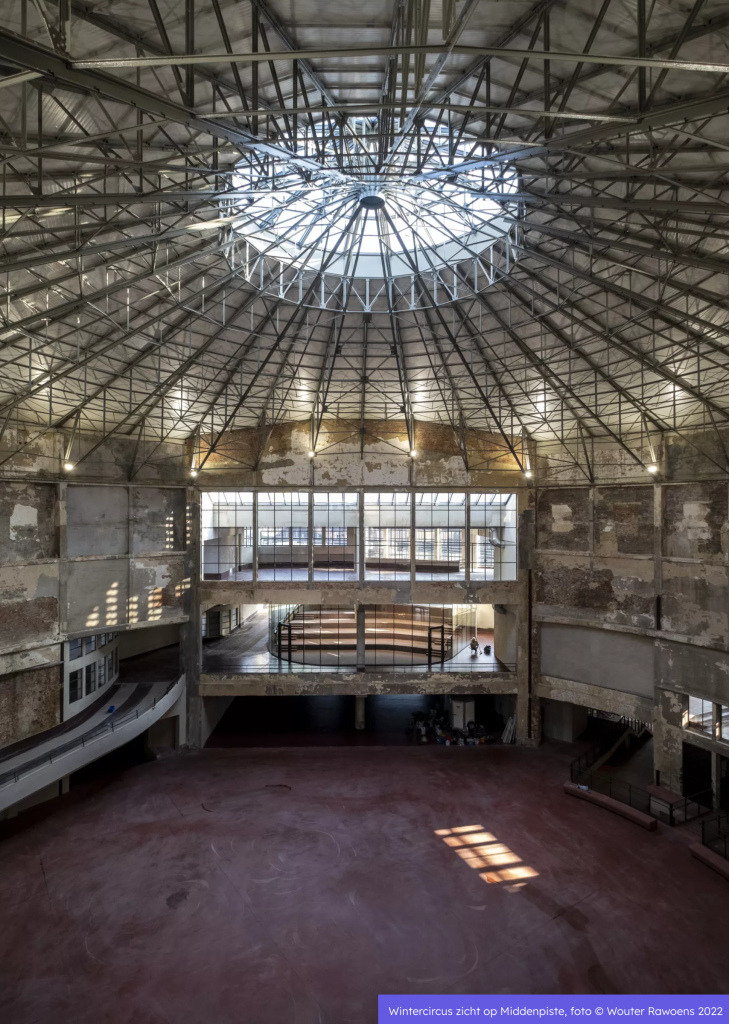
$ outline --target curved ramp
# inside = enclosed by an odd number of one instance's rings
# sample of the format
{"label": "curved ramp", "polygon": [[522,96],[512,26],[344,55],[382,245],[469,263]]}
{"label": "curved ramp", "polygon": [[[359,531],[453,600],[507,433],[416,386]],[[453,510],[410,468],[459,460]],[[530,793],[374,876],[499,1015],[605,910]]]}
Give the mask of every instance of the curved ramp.
{"label": "curved ramp", "polygon": [[77,731],[46,741],[40,733],[37,744],[0,766],[0,811],[7,809],[143,733],[171,709],[186,688],[184,675],[175,681],[150,684],[122,685],[114,695],[119,710],[111,714],[100,711],[92,720],[81,723]]}

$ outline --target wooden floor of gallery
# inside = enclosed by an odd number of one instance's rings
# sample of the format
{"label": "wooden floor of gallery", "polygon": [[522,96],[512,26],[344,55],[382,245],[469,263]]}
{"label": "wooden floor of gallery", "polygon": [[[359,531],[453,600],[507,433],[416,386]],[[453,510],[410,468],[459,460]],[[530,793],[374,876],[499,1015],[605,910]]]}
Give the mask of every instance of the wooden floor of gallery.
{"label": "wooden floor of gallery", "polygon": [[60,800],[4,824],[0,836],[0,1019],[9,1023],[136,1024],[334,1024],[375,1021],[377,993],[727,993],[726,952],[729,884],[689,856],[687,835],[662,827],[654,834],[561,792],[573,747],[553,745],[534,750],[515,747],[455,748],[439,747],[244,749],[175,754],[88,782]]}

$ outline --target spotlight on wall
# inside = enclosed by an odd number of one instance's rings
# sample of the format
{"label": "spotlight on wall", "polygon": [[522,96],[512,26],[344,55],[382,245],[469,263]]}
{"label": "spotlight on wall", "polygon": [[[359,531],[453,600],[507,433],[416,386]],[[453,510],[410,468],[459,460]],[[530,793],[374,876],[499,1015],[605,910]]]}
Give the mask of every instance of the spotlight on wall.
{"label": "spotlight on wall", "polygon": [[65,462],[64,465],[64,470],[69,472],[73,470],[75,468],[75,464],[71,462]]}
{"label": "spotlight on wall", "polygon": [[649,464],[646,468],[648,472],[652,474],[656,474],[658,471],[658,467],[654,462],[653,464]]}
{"label": "spotlight on wall", "polygon": [[414,449],[410,451],[410,454],[411,458],[415,459],[417,456],[417,451]]}
{"label": "spotlight on wall", "polygon": [[312,459],[315,457],[315,453],[313,450],[309,450],[308,455],[309,458]]}

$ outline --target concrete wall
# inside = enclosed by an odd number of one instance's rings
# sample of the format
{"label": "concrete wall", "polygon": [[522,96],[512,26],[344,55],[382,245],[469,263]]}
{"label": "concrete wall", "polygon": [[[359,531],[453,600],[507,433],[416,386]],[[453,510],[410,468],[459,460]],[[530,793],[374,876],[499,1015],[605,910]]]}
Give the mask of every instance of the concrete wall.
{"label": "concrete wall", "polygon": [[154,650],[179,643],[179,624],[174,624],[165,625],[125,630],[119,633],[118,640],[119,655],[120,659],[132,657]]}
{"label": "concrete wall", "polygon": [[[166,636],[171,638],[188,615],[183,606],[190,579],[186,564],[186,488],[113,484],[74,478],[57,481],[5,479],[0,485],[0,687],[2,743],[12,743],[58,723],[61,705],[57,682],[59,669],[42,667],[62,660],[63,642],[70,637],[135,626],[142,632],[147,625],[169,627]],[[98,461],[88,468],[115,477],[118,470]],[[25,469],[38,471],[41,460],[28,452]],[[156,646],[149,640],[136,639],[136,649]]]}
{"label": "concrete wall", "polygon": [[49,666],[0,676],[0,747],[28,738],[60,723],[62,703],[62,678],[59,666]]}
{"label": "concrete wall", "polygon": [[493,626],[494,630],[494,654],[499,660],[508,665],[516,664],[518,656],[518,622],[517,609],[513,606],[499,604],[500,611],[494,610]]}
{"label": "concrete wall", "polygon": [[[729,706],[729,491],[726,480],[711,479],[700,457],[675,438],[667,440],[661,463],[666,470],[661,479],[577,486],[577,482],[538,488],[536,503],[533,616],[540,674],[537,691],[541,696],[594,701],[590,706],[627,713],[631,705],[644,720],[648,702],[655,725],[655,766],[665,784],[681,792],[682,742],[706,744],[715,760],[729,754],[729,744],[716,737],[695,737],[684,728],[682,710],[689,694]],[[594,471],[618,479],[636,476],[618,458],[611,464],[603,448],[603,463]]]}
{"label": "concrete wall", "polygon": [[590,628],[544,623],[541,632],[541,674],[587,683],[592,686],[602,687],[652,698],[654,687],[654,641],[648,637]]}
{"label": "concrete wall", "polygon": [[548,699],[542,699],[543,736],[548,739],[571,743],[578,739],[587,728],[588,720],[587,708],[575,704]]}

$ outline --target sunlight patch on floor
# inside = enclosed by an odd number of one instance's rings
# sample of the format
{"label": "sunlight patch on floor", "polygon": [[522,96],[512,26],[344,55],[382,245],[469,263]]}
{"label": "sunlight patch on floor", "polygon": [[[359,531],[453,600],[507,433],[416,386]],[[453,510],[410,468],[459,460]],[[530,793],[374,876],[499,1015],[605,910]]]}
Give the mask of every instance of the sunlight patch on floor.
{"label": "sunlight patch on floor", "polygon": [[436,830],[436,834],[471,868],[478,871],[481,878],[488,883],[500,883],[523,884],[526,879],[537,877],[539,873],[524,863],[520,857],[481,825],[469,825],[446,829]]}

